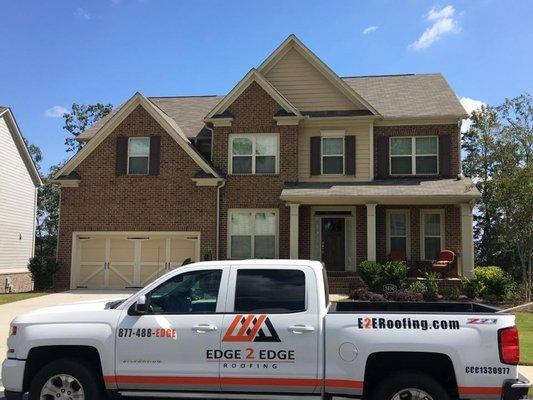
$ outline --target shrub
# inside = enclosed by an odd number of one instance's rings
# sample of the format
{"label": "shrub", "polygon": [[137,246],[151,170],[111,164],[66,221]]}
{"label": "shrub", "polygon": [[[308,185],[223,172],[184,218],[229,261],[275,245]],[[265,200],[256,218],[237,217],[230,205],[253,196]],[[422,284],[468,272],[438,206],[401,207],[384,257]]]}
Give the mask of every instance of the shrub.
{"label": "shrub", "polygon": [[419,293],[422,294],[427,291],[426,285],[421,281],[417,280],[416,280],[410,285],[409,290],[415,293]]}
{"label": "shrub", "polygon": [[46,256],[34,256],[29,261],[28,268],[31,274],[34,285],[34,290],[47,290],[52,288],[54,281],[54,277],[59,268],[59,265],[55,258]]}
{"label": "shrub", "polygon": [[385,296],[387,300],[394,301],[416,302],[420,302],[424,300],[424,297],[422,293],[411,291],[413,290],[396,290],[398,291],[387,293]]}
{"label": "shrub", "polygon": [[399,289],[405,288],[407,285],[408,277],[408,273],[409,267],[405,263],[396,261],[389,261],[383,265],[383,271],[385,279],[387,283],[395,285]]}
{"label": "shrub", "polygon": [[444,299],[449,300],[451,300],[455,301],[459,299],[460,295],[459,289],[454,285],[447,285],[442,288],[441,293]]}
{"label": "shrub", "polygon": [[375,262],[369,261],[363,261],[360,266],[360,274],[362,279],[369,289],[373,291],[380,291],[380,285],[382,281],[382,277],[383,269],[381,265]]}
{"label": "shrub", "polygon": [[493,266],[489,266],[487,267],[476,267],[474,270],[474,278],[478,280],[480,285],[480,296],[486,301],[500,301],[509,296],[510,296],[515,286],[513,281],[510,275],[503,271],[499,267]]}
{"label": "shrub", "polygon": [[476,277],[468,278],[463,277],[462,280],[463,287],[465,291],[466,295],[468,299],[475,299],[479,297],[481,293],[481,289],[482,289],[481,283]]}
{"label": "shrub", "polygon": [[425,272],[425,284],[426,290],[424,294],[424,299],[427,301],[434,301],[438,300],[439,294],[439,274],[435,272]]}
{"label": "shrub", "polygon": [[372,292],[366,288],[359,288],[352,291],[349,297],[353,300],[368,301],[377,302],[381,301],[385,301],[386,299],[380,294]]}

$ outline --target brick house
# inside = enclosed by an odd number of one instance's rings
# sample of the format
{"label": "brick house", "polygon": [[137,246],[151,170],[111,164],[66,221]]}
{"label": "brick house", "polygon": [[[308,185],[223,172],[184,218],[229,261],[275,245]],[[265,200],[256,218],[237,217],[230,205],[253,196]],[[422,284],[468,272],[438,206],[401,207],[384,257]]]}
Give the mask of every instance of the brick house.
{"label": "brick house", "polygon": [[393,251],[405,254],[414,274],[427,268],[442,249],[452,250],[457,256],[450,275],[471,275],[473,263],[472,205],[480,196],[471,180],[460,175],[460,123],[468,115],[441,74],[352,77],[340,78],[293,35],[289,37],[258,67],[253,69],[225,96],[172,97],[146,97],[138,93],[77,138],[87,144],[57,173],[54,181],[61,185],[61,212],[58,257],[61,267],[56,284],[58,289],[81,287],[97,288],[142,286],[166,271],[179,266],[187,259],[298,258],[323,260],[331,276],[353,275],[363,260],[385,261]]}

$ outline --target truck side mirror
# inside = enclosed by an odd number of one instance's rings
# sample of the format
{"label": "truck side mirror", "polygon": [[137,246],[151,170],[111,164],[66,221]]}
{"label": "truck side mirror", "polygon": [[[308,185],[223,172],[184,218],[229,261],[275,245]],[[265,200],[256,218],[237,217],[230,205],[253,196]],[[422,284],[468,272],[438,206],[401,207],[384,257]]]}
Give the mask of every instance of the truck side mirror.
{"label": "truck side mirror", "polygon": [[146,295],[141,295],[138,299],[135,305],[134,309],[137,314],[146,314],[148,311],[149,307],[149,303],[147,299]]}

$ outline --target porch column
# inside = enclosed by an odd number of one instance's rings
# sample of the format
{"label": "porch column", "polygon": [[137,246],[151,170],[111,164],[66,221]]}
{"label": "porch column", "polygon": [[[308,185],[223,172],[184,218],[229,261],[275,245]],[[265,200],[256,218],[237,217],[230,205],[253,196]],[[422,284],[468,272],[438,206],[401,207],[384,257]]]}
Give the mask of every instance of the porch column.
{"label": "porch column", "polygon": [[290,259],[298,259],[298,253],[299,241],[298,243],[299,235],[299,204],[294,203],[289,204],[290,210]]}
{"label": "porch column", "polygon": [[367,261],[377,261],[376,252],[376,208],[377,204],[373,203],[368,203],[370,204],[366,204],[367,216]]}
{"label": "porch column", "polygon": [[461,204],[461,245],[462,249],[461,253],[462,267],[462,275],[468,277],[473,276],[474,264],[474,254],[473,231],[473,224],[472,205],[468,203],[464,204]]}

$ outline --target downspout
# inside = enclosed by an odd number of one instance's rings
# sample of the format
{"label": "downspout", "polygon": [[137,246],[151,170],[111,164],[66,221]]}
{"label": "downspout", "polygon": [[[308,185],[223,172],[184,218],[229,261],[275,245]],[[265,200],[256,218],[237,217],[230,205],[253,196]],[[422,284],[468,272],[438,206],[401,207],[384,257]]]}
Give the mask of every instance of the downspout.
{"label": "downspout", "polygon": [[459,141],[458,148],[458,156],[459,168],[457,178],[459,179],[463,179],[464,177],[463,171],[462,168],[462,133],[461,129],[462,125],[462,120],[461,118],[458,122],[458,137]]}
{"label": "downspout", "polygon": [[220,191],[225,185],[226,181],[224,179],[217,187],[217,201],[216,222],[216,260],[220,259],[219,253],[220,231]]}

